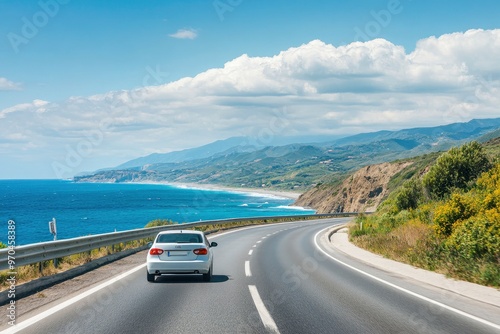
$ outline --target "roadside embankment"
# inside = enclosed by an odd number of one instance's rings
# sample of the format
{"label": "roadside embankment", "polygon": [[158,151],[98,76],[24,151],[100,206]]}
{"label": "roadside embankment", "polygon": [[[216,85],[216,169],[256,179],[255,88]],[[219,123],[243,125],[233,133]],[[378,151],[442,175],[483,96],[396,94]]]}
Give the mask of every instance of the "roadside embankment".
{"label": "roadside embankment", "polygon": [[410,265],[388,259],[360,248],[349,242],[347,230],[345,227],[330,235],[330,245],[336,249],[348,255],[377,268],[433,286],[485,303],[500,307],[500,291],[494,288],[463,281],[448,278],[444,275],[437,273],[414,267]]}

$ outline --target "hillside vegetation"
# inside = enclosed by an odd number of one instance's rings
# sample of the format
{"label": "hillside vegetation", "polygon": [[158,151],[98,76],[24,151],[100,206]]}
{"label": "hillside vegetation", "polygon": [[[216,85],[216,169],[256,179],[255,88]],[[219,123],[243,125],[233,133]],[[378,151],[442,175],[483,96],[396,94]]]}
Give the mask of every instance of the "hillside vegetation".
{"label": "hillside vegetation", "polygon": [[406,129],[397,131],[383,131],[356,135],[331,141],[310,143],[306,142],[275,146],[264,146],[255,144],[251,139],[241,137],[231,138],[193,149],[162,154],[156,154],[132,160],[114,168],[98,171],[89,175],[74,176],[76,182],[141,182],[148,181],[186,183],[213,184],[235,187],[276,189],[290,191],[305,191],[318,184],[331,184],[343,179],[347,173],[352,173],[361,167],[443,151],[472,140],[479,140],[500,128],[500,118],[492,119],[472,120],[468,122],[425,128]]}
{"label": "hillside vegetation", "polygon": [[355,244],[390,258],[427,269],[443,273],[449,276],[481,284],[500,287],[500,139],[496,138],[482,145],[477,142],[471,142],[442,154],[428,167],[410,176],[394,189],[373,215],[359,217],[350,228],[350,237]]}

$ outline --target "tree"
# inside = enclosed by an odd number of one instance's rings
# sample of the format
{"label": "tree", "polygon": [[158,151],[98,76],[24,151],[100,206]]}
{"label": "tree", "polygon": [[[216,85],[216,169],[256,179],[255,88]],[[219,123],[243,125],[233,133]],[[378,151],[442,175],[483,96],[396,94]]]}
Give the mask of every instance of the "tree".
{"label": "tree", "polygon": [[451,193],[455,189],[467,189],[476,178],[482,173],[491,168],[491,164],[481,145],[478,142],[474,141],[457,148],[453,148],[443,154],[437,159],[436,163],[424,177],[423,182],[425,188],[429,191],[430,195],[436,198],[443,198]]}
{"label": "tree", "polygon": [[423,196],[423,191],[421,183],[418,179],[410,179],[403,184],[396,197],[395,201],[397,207],[399,211],[413,209],[417,208],[420,201]]}

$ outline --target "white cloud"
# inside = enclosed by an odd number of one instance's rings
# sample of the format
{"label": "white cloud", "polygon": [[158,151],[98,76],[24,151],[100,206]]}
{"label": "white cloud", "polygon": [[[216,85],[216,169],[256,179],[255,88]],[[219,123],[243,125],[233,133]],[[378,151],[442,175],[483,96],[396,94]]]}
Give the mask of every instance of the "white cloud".
{"label": "white cloud", "polygon": [[30,103],[26,103],[20,104],[7,108],[4,109],[0,111],[0,119],[5,117],[7,114],[16,112],[20,112],[24,111],[40,113],[45,112],[46,109],[44,107],[50,102],[46,101],[40,100],[35,100]]}
{"label": "white cloud", "polygon": [[5,78],[1,77],[0,78],[0,91],[6,91],[19,90],[21,89],[21,85],[18,83],[13,82]]}
{"label": "white cloud", "polygon": [[197,31],[194,29],[179,29],[176,33],[170,34],[169,35],[170,37],[178,39],[195,39],[198,35]]}
{"label": "white cloud", "polygon": [[444,66],[447,64],[460,67],[464,66],[468,72],[474,75],[490,73],[500,74],[500,64],[497,60],[500,55],[500,30],[485,30],[477,29],[467,31],[464,33],[456,33],[443,35],[437,38],[432,37],[422,40],[417,43],[417,48],[411,56],[412,60],[417,62]]}
{"label": "white cloud", "polygon": [[87,147],[89,152],[72,171],[89,170],[85,162],[101,163],[95,168],[113,165],[105,161],[122,161],[153,152],[163,152],[201,145],[211,141],[238,135],[251,135],[271,140],[273,136],[313,134],[353,134],[359,132],[435,125],[467,121],[473,118],[499,117],[500,89],[500,30],[473,30],[465,32],[427,38],[418,42],[414,52],[407,54],[404,48],[382,39],[336,47],[317,40],[283,51],[277,55],[268,57],[251,57],[243,55],[226,63],[222,68],[210,69],[193,77],[188,77],[159,86],[150,86],[128,91],[116,91],[88,97],[73,97],[60,104],[36,101],[1,110],[0,153],[4,155],[19,149],[30,150],[35,156],[37,152],[56,161],[63,161],[70,151]]}

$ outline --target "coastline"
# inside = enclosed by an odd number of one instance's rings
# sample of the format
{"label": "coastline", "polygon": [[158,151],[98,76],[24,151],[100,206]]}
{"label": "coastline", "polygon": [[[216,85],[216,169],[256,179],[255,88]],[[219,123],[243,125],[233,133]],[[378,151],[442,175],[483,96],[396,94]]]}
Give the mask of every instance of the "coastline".
{"label": "coastline", "polygon": [[157,182],[157,184],[162,184],[169,185],[177,187],[198,188],[198,189],[213,190],[225,191],[245,193],[252,193],[256,194],[269,195],[290,199],[296,200],[302,194],[297,192],[276,190],[268,189],[255,188],[251,188],[241,187],[243,188],[223,186],[211,184],[190,183],[168,182]]}
{"label": "coastline", "polygon": [[[135,182],[113,182],[109,180],[97,182],[77,182],[69,180],[10,180],[4,181],[5,194],[4,199],[7,215],[15,218],[18,227],[16,244],[22,245],[50,241],[54,238],[40,222],[56,217],[58,224],[58,239],[64,239],[143,228],[148,222],[158,219],[166,219],[181,223],[205,220],[218,220],[267,216],[285,216],[313,214],[314,210],[294,205],[296,194],[288,194],[272,191],[266,192],[253,189],[200,185],[193,182],[170,184],[164,180],[143,180]],[[47,205],[46,198],[50,198],[51,205]]]}
{"label": "coastline", "polygon": [[257,194],[265,196],[271,196],[284,198],[288,199],[297,200],[302,193],[290,191],[286,191],[270,189],[253,188],[243,187],[232,187],[213,184],[199,183],[185,182],[187,183],[179,182],[155,181],[133,181],[129,182],[123,182],[126,183],[149,184],[165,185],[182,188],[188,188],[206,190],[223,191],[243,193],[250,194]]}

